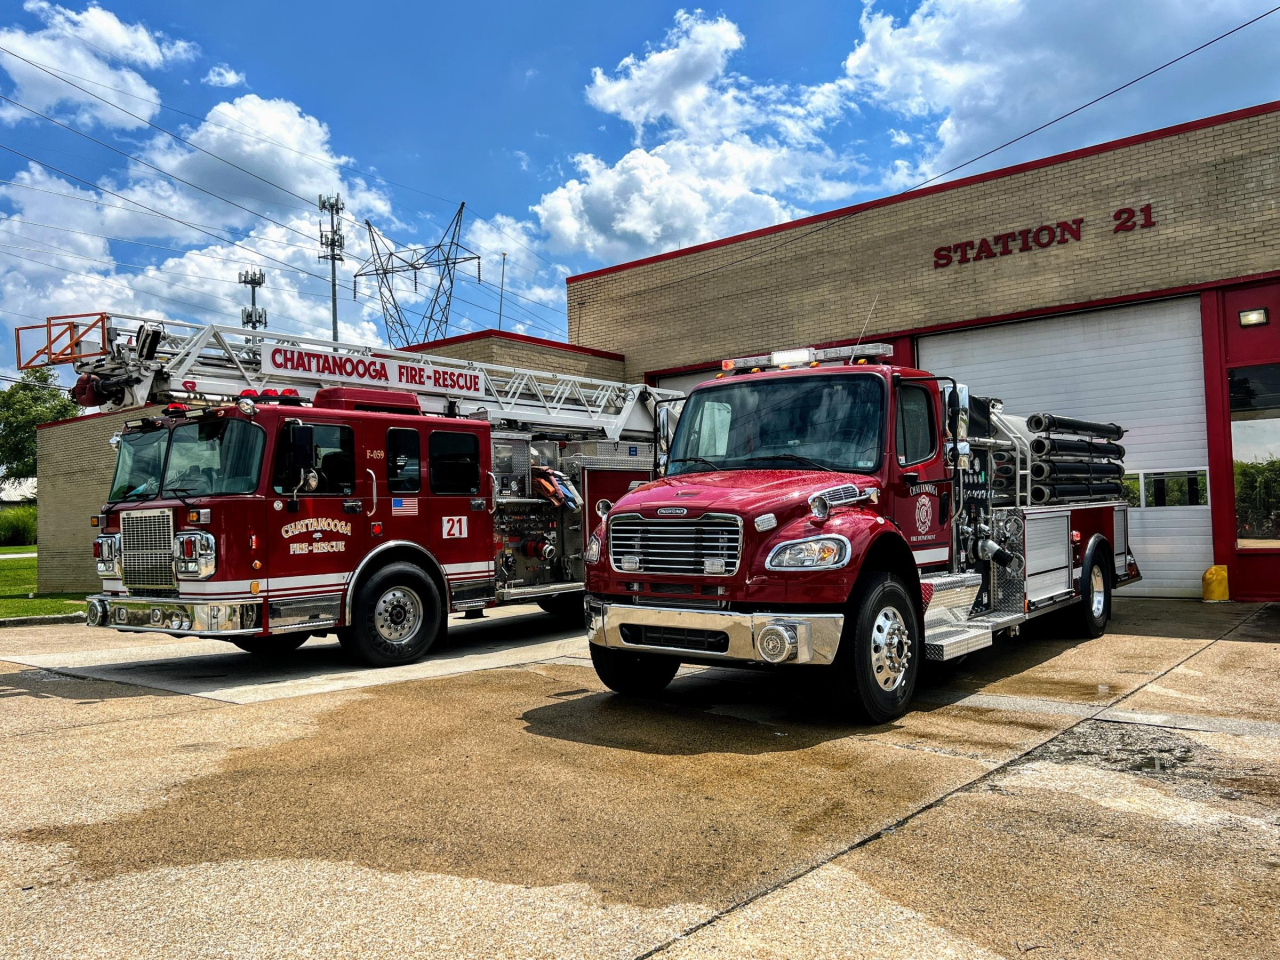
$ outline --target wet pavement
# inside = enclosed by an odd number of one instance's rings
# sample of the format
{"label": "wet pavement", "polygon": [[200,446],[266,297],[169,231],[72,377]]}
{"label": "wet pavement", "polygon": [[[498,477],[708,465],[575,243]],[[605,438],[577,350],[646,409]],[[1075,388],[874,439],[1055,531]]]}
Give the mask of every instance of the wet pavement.
{"label": "wet pavement", "polygon": [[766,676],[722,669],[686,669],[661,698],[645,702],[605,693],[590,667],[581,635],[523,607],[455,626],[448,647],[423,665],[380,671],[354,669],[324,637],[280,661],[263,661],[216,644],[61,627],[0,630],[0,956],[855,957],[1271,957],[1280,932],[1280,629],[1274,607],[1119,599],[1109,635],[1081,642],[1042,626],[924,676],[916,708],[894,724],[858,728],[823,710],[811,675]]}

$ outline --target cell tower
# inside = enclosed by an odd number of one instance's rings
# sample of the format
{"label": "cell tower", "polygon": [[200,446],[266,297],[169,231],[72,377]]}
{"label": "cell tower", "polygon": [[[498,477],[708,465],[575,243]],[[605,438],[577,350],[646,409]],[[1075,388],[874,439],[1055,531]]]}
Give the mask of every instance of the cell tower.
{"label": "cell tower", "polygon": [[[388,340],[391,346],[400,348],[447,337],[454,280],[459,266],[475,262],[476,278],[480,280],[480,257],[458,242],[466,203],[462,203],[438,243],[430,247],[397,247],[366,220],[372,254],[355,274],[353,281],[353,297],[356,291],[355,282],[360,277],[376,277]],[[398,274],[412,274],[415,293],[418,288],[419,272],[426,272],[434,281],[435,287],[420,315],[408,312],[398,303],[393,278]]]}
{"label": "cell tower", "polygon": [[330,223],[327,232],[321,220],[320,229],[320,244],[322,249],[319,255],[319,260],[329,260],[331,265],[331,294],[332,338],[337,343],[339,334],[338,321],[336,264],[343,261],[344,236],[339,225],[339,219],[344,207],[339,193],[329,197],[319,195],[318,204],[320,212],[329,214]]}
{"label": "cell tower", "polygon": [[241,319],[243,327],[255,330],[267,327],[266,310],[256,306],[256,290],[265,283],[265,273],[259,269],[239,272],[239,283],[249,286],[251,295],[251,306],[241,308]]}

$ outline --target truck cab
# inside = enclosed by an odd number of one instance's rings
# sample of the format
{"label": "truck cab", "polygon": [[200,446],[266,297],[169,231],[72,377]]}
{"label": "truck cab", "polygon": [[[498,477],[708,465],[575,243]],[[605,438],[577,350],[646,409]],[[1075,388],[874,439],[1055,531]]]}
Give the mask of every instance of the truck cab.
{"label": "truck cab", "polygon": [[[1021,451],[1015,439],[989,429],[991,404],[982,402],[983,435],[970,438],[968,390],[944,377],[883,361],[890,348],[870,344],[857,350],[791,351],[727,362],[721,376],[696,388],[685,402],[660,478],[597,510],[601,518],[587,549],[587,617],[593,662],[604,683],[621,693],[650,694],[670,682],[681,662],[748,665],[765,669],[811,666],[827,669],[837,696],[855,712],[878,723],[902,714],[911,698],[923,658],[949,659],[990,643],[993,633],[1015,630],[1032,610],[1027,600],[1027,504],[996,490],[994,454]],[[1136,577],[1136,566],[1113,561],[1116,501],[1107,501],[1106,533],[1073,561],[1069,555],[1082,523],[1070,521],[1052,558],[1055,593],[1035,597],[1036,612],[1081,600],[1081,588],[1101,605],[1091,622],[1105,626],[1112,584]],[[1055,502],[1052,513],[1068,515],[1081,508]],[[1093,591],[1095,567],[1105,573]]]}

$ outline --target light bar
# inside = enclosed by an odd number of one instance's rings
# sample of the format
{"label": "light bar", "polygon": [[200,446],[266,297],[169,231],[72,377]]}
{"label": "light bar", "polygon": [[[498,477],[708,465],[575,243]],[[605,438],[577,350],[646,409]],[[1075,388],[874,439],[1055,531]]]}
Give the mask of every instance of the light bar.
{"label": "light bar", "polygon": [[839,361],[852,362],[856,360],[887,360],[893,357],[893,345],[882,343],[870,343],[857,345],[818,349],[806,347],[775,351],[770,354],[722,360],[721,369],[726,372],[774,368],[787,368]]}

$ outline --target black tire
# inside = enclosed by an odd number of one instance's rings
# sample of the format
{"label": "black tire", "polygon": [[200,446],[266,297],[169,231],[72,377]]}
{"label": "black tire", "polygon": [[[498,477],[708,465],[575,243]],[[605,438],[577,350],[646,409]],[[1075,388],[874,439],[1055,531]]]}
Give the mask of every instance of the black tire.
{"label": "black tire", "polygon": [[908,589],[900,579],[888,573],[870,573],[860,587],[845,627],[839,650],[833,666],[836,698],[843,711],[859,719],[878,724],[886,723],[902,715],[907,709],[912,698],[924,655],[923,639],[917,616],[917,607]]}
{"label": "black tire", "polygon": [[592,643],[590,649],[592,662],[599,679],[610,689],[621,694],[644,697],[656,695],[669,685],[680,667],[680,660],[662,655],[640,654],[603,647]]}
{"label": "black tire", "polygon": [[538,598],[536,602],[543,611],[559,619],[571,622],[575,624],[581,624],[584,618],[583,593],[579,591],[566,592]]}
{"label": "black tire", "polygon": [[246,638],[232,641],[235,646],[248,653],[260,658],[272,658],[286,655],[292,653],[304,644],[310,637],[310,633],[297,633],[275,636]]}
{"label": "black tire", "polygon": [[350,630],[350,642],[344,642],[342,646],[368,665],[380,667],[411,663],[426,655],[440,637],[443,617],[439,592],[433,582],[420,568],[408,563],[394,563],[374,573],[358,588],[353,606],[353,620]]}
{"label": "black tire", "polygon": [[1090,639],[1097,638],[1103,635],[1111,614],[1111,572],[1108,562],[1109,558],[1105,550],[1092,550],[1088,555],[1081,571],[1080,586],[1081,598],[1071,610],[1075,631]]}

